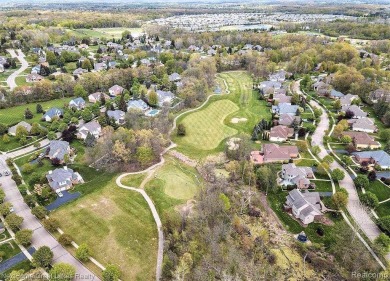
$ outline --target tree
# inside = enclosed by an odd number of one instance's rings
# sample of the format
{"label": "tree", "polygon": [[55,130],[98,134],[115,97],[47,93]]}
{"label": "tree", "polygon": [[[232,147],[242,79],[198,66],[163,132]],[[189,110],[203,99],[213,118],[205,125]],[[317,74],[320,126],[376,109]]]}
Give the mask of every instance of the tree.
{"label": "tree", "polygon": [[344,190],[342,191],[338,191],[334,194],[332,196],[332,200],[336,207],[339,209],[346,207],[346,206],[348,202],[348,193]]}
{"label": "tree", "polygon": [[59,224],[57,220],[53,218],[46,218],[48,219],[44,219],[43,222],[44,227],[49,231],[52,232],[56,231],[59,227]]}
{"label": "tree", "polygon": [[0,214],[5,217],[9,215],[11,212],[12,204],[8,202],[7,202],[0,204]]}
{"label": "tree", "polygon": [[382,254],[386,254],[389,250],[390,244],[390,237],[387,235],[383,233],[381,233],[374,241],[375,246],[377,246],[377,247]]}
{"label": "tree", "polygon": [[385,231],[389,234],[390,232],[390,215],[389,215],[382,217],[378,219],[379,226]]}
{"label": "tree", "polygon": [[333,108],[336,110],[340,110],[342,106],[341,107],[341,102],[339,99],[335,101],[333,105]]}
{"label": "tree", "polygon": [[272,191],[276,191],[277,185],[276,183],[277,179],[276,171],[273,170],[272,166],[261,166],[256,172],[257,183],[262,190],[266,192]]}
{"label": "tree", "polygon": [[311,150],[314,155],[318,155],[321,151],[320,147],[317,145],[313,147],[312,148]]}
{"label": "tree", "polygon": [[2,189],[0,189],[0,203],[3,203],[6,196],[4,190]]}
{"label": "tree", "polygon": [[347,135],[343,135],[341,138],[341,142],[345,144],[351,143],[352,139],[351,137]]}
{"label": "tree", "polygon": [[90,109],[89,108],[85,108],[82,113],[81,115],[83,120],[86,122],[88,122],[92,120],[93,116],[93,115]]}
{"label": "tree", "polygon": [[33,123],[30,131],[30,134],[34,136],[40,135],[41,131],[41,125],[40,127],[39,123]]}
{"label": "tree", "polygon": [[94,135],[89,132],[88,133],[84,141],[85,145],[88,147],[92,147],[94,146],[96,142],[96,137],[95,139]]}
{"label": "tree", "polygon": [[390,129],[383,129],[385,130],[381,130],[379,133],[379,135],[381,139],[386,141],[390,140]]}
{"label": "tree", "polygon": [[7,144],[8,143],[10,142],[10,137],[6,134],[4,134],[2,140],[3,142]]}
{"label": "tree", "polygon": [[62,233],[58,239],[59,243],[64,246],[68,246],[72,244],[73,239],[70,235],[63,233],[63,235]]}
{"label": "tree", "polygon": [[23,276],[25,272],[23,269],[19,269],[21,270],[12,270],[12,272],[8,275],[6,280],[9,281],[20,281]]}
{"label": "tree", "polygon": [[36,112],[37,114],[44,113],[44,111],[41,104],[38,103],[36,106]]}
{"label": "tree", "polygon": [[343,171],[341,169],[337,168],[333,169],[335,170],[332,170],[330,174],[331,174],[332,179],[336,181],[340,181],[344,179],[345,175]]}
{"label": "tree", "polygon": [[329,164],[333,163],[334,161],[333,157],[329,155],[326,156],[321,160]]}
{"label": "tree", "polygon": [[137,150],[136,154],[138,162],[142,165],[140,166],[145,166],[149,164],[153,159],[153,152],[151,148],[150,147],[140,146],[142,147],[138,147]]}
{"label": "tree", "polygon": [[75,97],[76,96],[86,98],[87,96],[87,92],[81,84],[76,84],[73,89]]}
{"label": "tree", "polygon": [[81,66],[83,69],[87,69],[89,72],[92,68],[92,65],[90,60],[89,59],[85,59],[82,63]]}
{"label": "tree", "polygon": [[317,172],[322,175],[327,175],[327,172],[329,169],[330,168],[328,163],[327,162],[323,162],[319,164],[317,168]]}
{"label": "tree", "polygon": [[369,184],[369,182],[368,178],[364,175],[359,175],[354,179],[354,183],[357,188],[364,188],[364,189],[368,188]]}
{"label": "tree", "polygon": [[296,145],[298,148],[299,152],[307,152],[308,148],[307,142],[305,141],[298,141],[297,140]]}
{"label": "tree", "polygon": [[120,276],[120,271],[118,266],[111,264],[109,264],[103,272],[103,281],[115,281],[119,280]]}
{"label": "tree", "polygon": [[37,267],[47,268],[52,262],[53,256],[54,256],[52,251],[51,250],[48,246],[43,246],[39,248],[38,248],[34,254],[32,256],[33,258],[32,263],[34,267],[39,268]]}
{"label": "tree", "polygon": [[156,106],[158,103],[158,97],[156,92],[155,91],[151,91],[148,95],[148,103],[152,106]]}
{"label": "tree", "polygon": [[25,119],[32,119],[34,116],[30,109],[28,108],[26,108],[24,114]]}
{"label": "tree", "polygon": [[376,195],[373,193],[369,191],[365,192],[367,193],[361,195],[361,202],[371,208],[375,208],[379,205],[379,201]]}
{"label": "tree", "polygon": [[54,265],[50,271],[50,281],[70,281],[74,279],[76,272],[75,268],[71,265],[66,263],[58,263]]}
{"label": "tree", "polygon": [[78,249],[77,247],[76,254],[76,256],[79,260],[84,261],[84,262],[89,260],[90,254],[90,250],[87,244],[84,243],[80,245]]}
{"label": "tree", "polygon": [[2,123],[0,123],[0,135],[1,135],[7,132],[8,128],[8,126]]}
{"label": "tree", "polygon": [[186,134],[186,129],[184,124],[180,123],[178,126],[177,131],[177,135],[180,136],[185,136]]}
{"label": "tree", "polygon": [[57,137],[55,132],[51,131],[49,131],[47,135],[47,137],[49,140],[53,140],[57,138],[55,137]]}
{"label": "tree", "polygon": [[5,221],[11,229],[11,230],[15,232],[19,230],[21,225],[22,224],[24,219],[21,217],[13,213],[11,214],[10,214],[6,217]]}
{"label": "tree", "polygon": [[16,139],[20,140],[22,138],[28,136],[28,132],[26,128],[24,126],[20,125],[18,126],[17,126],[15,135]]}
{"label": "tree", "polygon": [[37,217],[39,219],[44,219],[48,213],[47,209],[45,207],[41,206],[36,206],[31,210],[33,211],[31,211],[33,215]]}
{"label": "tree", "polygon": [[368,180],[371,182],[376,180],[377,176],[375,170],[373,170],[369,172],[367,176]]}
{"label": "tree", "polygon": [[24,246],[28,246],[31,244],[32,236],[33,231],[29,229],[25,229],[18,231],[15,235],[16,242]]}

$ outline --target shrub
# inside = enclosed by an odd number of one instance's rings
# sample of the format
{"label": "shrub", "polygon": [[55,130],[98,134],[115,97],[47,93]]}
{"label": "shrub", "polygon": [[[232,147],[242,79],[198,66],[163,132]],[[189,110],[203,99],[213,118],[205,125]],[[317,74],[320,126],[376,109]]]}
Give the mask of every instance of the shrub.
{"label": "shrub", "polygon": [[15,234],[15,238],[17,242],[18,243],[24,246],[28,246],[31,244],[32,236],[33,231],[29,229],[24,229],[19,231]]}
{"label": "shrub", "polygon": [[62,233],[58,239],[59,243],[64,246],[69,246],[73,240],[73,239],[70,235],[63,233],[63,235]]}
{"label": "shrub", "polygon": [[79,247],[76,251],[76,257],[80,260],[85,262],[85,261],[89,260],[90,254],[90,250],[87,244],[84,243],[79,246]]}
{"label": "shrub", "polygon": [[375,208],[379,205],[379,201],[377,197],[374,193],[367,191],[369,192],[367,192],[361,196],[361,202],[367,206],[371,208]]}
{"label": "shrub", "polygon": [[44,219],[43,222],[44,227],[49,231],[52,232],[56,231],[59,226],[59,224],[57,220],[52,218],[47,218],[49,219]]}

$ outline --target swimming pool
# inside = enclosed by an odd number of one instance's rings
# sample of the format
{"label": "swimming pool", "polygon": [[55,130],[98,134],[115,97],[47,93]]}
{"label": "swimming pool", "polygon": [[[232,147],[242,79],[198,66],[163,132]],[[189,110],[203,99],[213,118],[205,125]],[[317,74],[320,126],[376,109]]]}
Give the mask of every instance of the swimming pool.
{"label": "swimming pool", "polygon": [[156,115],[161,111],[156,109],[152,109],[148,111],[144,114],[147,116],[151,116],[152,117]]}

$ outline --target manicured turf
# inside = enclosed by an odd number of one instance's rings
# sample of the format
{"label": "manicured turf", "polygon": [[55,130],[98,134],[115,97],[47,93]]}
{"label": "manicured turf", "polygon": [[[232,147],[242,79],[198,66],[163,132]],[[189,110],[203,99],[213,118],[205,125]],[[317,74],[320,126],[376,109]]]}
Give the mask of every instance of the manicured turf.
{"label": "manicured turf", "polygon": [[379,201],[383,201],[389,198],[390,198],[390,188],[385,185],[378,180],[377,180],[373,182],[370,182],[370,184],[366,191],[369,191],[375,194],[376,194],[377,197]]}
{"label": "manicured turf", "polygon": [[150,280],[154,279],[157,249],[157,233],[155,224],[152,216],[147,204],[141,195],[135,192],[119,188],[115,183],[115,177],[105,186],[97,189],[93,192],[55,211],[51,216],[57,219],[60,223],[60,227],[67,233],[71,235],[77,243],[87,243],[93,252],[93,256],[99,261],[105,265],[110,263],[119,265],[122,273],[121,280]]}
{"label": "manicured turf", "polygon": [[315,191],[322,192],[332,192],[332,186],[330,181],[321,181],[315,180],[311,182],[316,184],[316,188]]}
{"label": "manicured turf", "polygon": [[379,217],[390,216],[390,201],[386,201],[388,202],[385,202],[381,204],[379,204],[379,205],[375,210],[377,214]]}
{"label": "manicured turf", "polygon": [[[248,73],[243,71],[233,71],[218,74],[218,83],[223,83],[222,78],[226,80],[230,94],[224,94],[211,97],[207,105],[198,111],[184,115],[178,120],[178,124],[182,123],[186,126],[187,134],[185,137],[180,137],[172,136],[174,141],[178,144],[177,150],[195,159],[203,158],[214,153],[223,151],[225,147],[225,139],[230,136],[240,133],[250,135],[255,125],[262,119],[270,120],[271,116],[270,109],[263,100],[258,100],[258,93],[252,90],[252,80]],[[241,122],[235,123],[231,122],[233,118],[247,119]]]}
{"label": "manicured turf", "polygon": [[206,108],[186,116],[181,123],[185,125],[186,129],[186,136],[181,139],[181,144],[185,146],[191,146],[198,149],[205,150],[211,150],[216,148],[222,140],[237,133],[238,131],[223,124],[224,119],[231,113],[238,110],[238,106],[228,100],[220,100],[211,103]]}
{"label": "manicured turf", "polygon": [[[12,136],[9,136],[10,141],[8,143],[4,143],[2,140],[2,136],[0,136],[0,151],[4,151],[4,152],[17,148],[21,146],[16,138]],[[33,140],[30,138],[29,138],[26,140],[30,142]]]}
{"label": "manicured turf", "polygon": [[115,37],[113,38],[120,38],[122,37],[122,33],[127,30],[128,31],[134,35],[138,34],[142,32],[142,29],[140,28],[129,28],[119,27],[117,28],[96,28],[92,30],[94,31],[103,34],[103,37],[105,37],[108,39]]}
{"label": "manicured turf", "polygon": [[138,188],[141,184],[144,179],[145,179],[146,173],[141,174],[129,175],[123,178],[122,177],[121,183],[127,186],[134,187]]}
{"label": "manicured turf", "polygon": [[20,76],[16,77],[15,81],[17,85],[18,86],[31,85],[34,83],[28,83],[26,80],[26,76]]}
{"label": "manicured turf", "polygon": [[[12,125],[24,120],[29,123],[37,122],[42,118],[42,114],[36,114],[36,103],[30,103],[32,104],[27,104],[13,107],[4,109],[0,109],[0,123],[3,123],[7,125]],[[39,102],[42,106],[44,110],[48,110],[52,107],[63,107],[65,103],[67,103],[73,98],[65,98],[63,99],[58,99],[50,101],[44,102]],[[24,112],[27,107],[32,111],[34,115],[33,119],[25,120],[24,117]]]}
{"label": "manicured turf", "polygon": [[3,260],[4,261],[10,258],[11,258],[17,254],[21,252],[20,248],[18,247],[14,241],[10,241],[10,243],[7,243],[0,245],[0,252],[2,252],[4,253]]}

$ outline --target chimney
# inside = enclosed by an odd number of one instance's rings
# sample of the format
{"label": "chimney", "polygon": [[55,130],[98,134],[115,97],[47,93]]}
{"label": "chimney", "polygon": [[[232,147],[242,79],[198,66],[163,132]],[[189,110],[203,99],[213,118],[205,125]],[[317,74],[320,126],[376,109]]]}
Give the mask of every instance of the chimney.
{"label": "chimney", "polygon": [[67,166],[62,167],[65,169],[63,170],[67,170]]}
{"label": "chimney", "polygon": [[52,174],[52,170],[49,170],[49,174]]}

